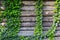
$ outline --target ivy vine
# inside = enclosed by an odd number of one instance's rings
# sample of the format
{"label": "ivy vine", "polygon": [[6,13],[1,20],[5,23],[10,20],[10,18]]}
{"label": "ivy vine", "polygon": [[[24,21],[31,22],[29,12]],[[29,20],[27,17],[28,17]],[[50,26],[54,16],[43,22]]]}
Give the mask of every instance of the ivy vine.
{"label": "ivy vine", "polygon": [[42,15],[43,9],[42,11],[43,5],[43,0],[38,0],[36,2],[36,4],[35,8],[36,6],[36,11],[35,11],[37,16],[36,17],[36,23],[34,31],[34,37],[35,35],[37,39],[34,40],[40,40],[38,39],[42,40],[43,32],[42,21],[43,16]]}
{"label": "ivy vine", "polygon": [[54,13],[53,18],[53,23],[51,29],[49,30],[48,31],[46,34],[48,36],[49,40],[55,40],[55,37],[54,39],[56,29],[58,26],[59,21],[60,19],[59,20],[60,15],[59,8],[60,4],[59,6],[60,2],[59,4],[60,0],[56,0],[55,9],[57,10],[54,10],[55,15]]}
{"label": "ivy vine", "polygon": [[[20,21],[21,12],[21,8],[22,4],[21,6],[21,0],[5,0],[5,10],[3,14],[3,18],[6,19],[6,25],[5,26],[6,30],[3,31],[2,34],[0,33],[2,38],[0,39],[3,40],[19,40],[20,38],[18,35],[19,30],[20,32],[21,19]],[[2,29],[1,28],[1,30],[2,30]]]}
{"label": "ivy vine", "polygon": [[0,7],[0,40],[2,39],[2,35],[1,35],[4,31],[6,29],[5,26],[2,25],[3,19],[3,15],[1,10],[2,10]]}

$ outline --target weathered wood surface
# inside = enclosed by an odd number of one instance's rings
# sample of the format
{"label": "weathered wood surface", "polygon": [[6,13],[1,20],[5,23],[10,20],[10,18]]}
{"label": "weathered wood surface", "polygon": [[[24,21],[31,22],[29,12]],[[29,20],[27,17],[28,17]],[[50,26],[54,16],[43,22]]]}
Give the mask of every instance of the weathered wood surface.
{"label": "weathered wood surface", "polygon": [[[21,17],[21,21],[24,22],[24,21],[27,22],[36,22],[36,17]],[[53,17],[43,17],[43,22],[52,22],[53,21]]]}
{"label": "weathered wood surface", "polygon": [[[34,27],[21,27],[20,30],[23,31],[34,31]],[[43,27],[43,31],[47,31],[52,27]],[[56,31],[60,31],[60,27],[57,27]]]}
{"label": "weathered wood surface", "polygon": [[[33,5],[35,5],[36,2],[34,1],[29,1],[31,2],[25,1],[23,1],[24,6],[25,5],[30,5],[28,6]],[[52,1],[51,1],[47,1],[42,4],[52,6],[56,3]]]}
{"label": "weathered wood surface", "polygon": [[[29,26],[30,27],[35,26],[36,22],[22,22],[21,26],[24,27]],[[52,22],[43,22],[43,27],[50,27],[52,24]],[[58,27],[60,27],[60,23],[59,22]]]}
{"label": "weathered wood surface", "polygon": [[[23,1],[23,7],[21,8],[22,10],[21,20],[22,22],[20,30],[21,31],[17,34],[25,36],[30,36],[34,35],[34,29],[36,22],[36,17],[37,15],[35,13],[35,3],[37,2],[33,1]],[[54,4],[56,3],[53,1],[46,1],[42,4],[44,4],[43,11],[42,15],[43,13],[43,28],[44,34],[50,29],[53,21],[53,17],[52,17],[55,13],[52,11],[55,10]],[[55,33],[55,40],[60,40],[60,25],[59,23]],[[4,6],[1,5],[0,8],[3,10],[5,9]],[[49,39],[44,39],[47,40]],[[1,4],[1,1],[0,3]]]}
{"label": "weathered wood surface", "polygon": [[[34,35],[34,31],[20,31],[19,35],[29,36],[27,35],[31,36]],[[60,35],[60,31],[56,31],[55,34],[55,36],[59,37]],[[43,34],[46,34],[47,31],[43,31]]]}
{"label": "weathered wood surface", "polygon": [[[35,2],[33,1],[27,2],[29,1],[23,1],[24,6],[22,8],[23,12],[22,10],[22,15],[21,20],[22,22],[19,34],[20,35],[29,36],[27,35],[31,36],[34,35],[34,29],[36,22],[36,18],[37,14],[36,16],[34,9],[35,11]],[[56,3],[53,1],[46,1],[48,2],[44,2],[43,13],[42,12],[43,16],[43,28],[44,34],[50,29],[53,21],[53,17],[52,17],[55,13],[52,11],[55,10],[54,4]],[[60,25],[59,23],[55,33],[55,40],[59,40],[60,38]],[[44,39],[47,40],[49,39]]]}
{"label": "weathered wood surface", "polygon": [[[35,10],[35,6],[24,6],[23,5],[22,10],[28,11],[27,10],[31,11]],[[54,10],[54,7],[52,6],[45,6],[44,5],[43,10]]]}
{"label": "weathered wood surface", "polygon": [[[22,16],[25,16],[23,17],[28,16],[30,17],[31,16],[36,16],[35,11],[22,11]],[[43,11],[42,15],[43,13],[43,16],[51,16],[55,13],[52,11],[45,11],[47,10]]]}

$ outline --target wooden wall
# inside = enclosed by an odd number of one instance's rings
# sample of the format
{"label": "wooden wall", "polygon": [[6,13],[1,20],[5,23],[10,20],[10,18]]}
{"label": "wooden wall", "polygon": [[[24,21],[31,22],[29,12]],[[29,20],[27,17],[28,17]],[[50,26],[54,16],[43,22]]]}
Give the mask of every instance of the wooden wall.
{"label": "wooden wall", "polygon": [[[34,11],[35,9],[35,2],[37,1],[23,1],[23,7],[21,8],[22,10],[22,14],[21,19],[22,23],[21,26],[19,34],[18,32],[19,36],[21,35],[26,36],[30,36],[34,35],[34,27],[36,23],[35,24],[36,20],[36,15]],[[55,9],[54,6],[55,1],[45,1],[44,4],[43,11],[42,15],[43,13],[43,29],[44,27],[43,31],[44,29],[44,34],[49,30],[52,24],[53,18],[52,17],[55,13],[52,11]],[[55,40],[60,40],[60,24],[59,23],[56,31],[55,34]],[[0,6],[4,11],[4,8],[4,7],[2,5]],[[44,39],[47,40],[49,39]],[[0,3],[1,4],[1,1]],[[2,7],[3,7],[3,8],[2,8]]]}

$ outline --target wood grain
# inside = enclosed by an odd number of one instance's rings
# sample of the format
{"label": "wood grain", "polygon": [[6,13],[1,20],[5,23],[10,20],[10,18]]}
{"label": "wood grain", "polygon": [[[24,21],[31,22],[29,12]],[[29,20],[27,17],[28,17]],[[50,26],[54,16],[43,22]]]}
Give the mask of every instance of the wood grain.
{"label": "wood grain", "polygon": [[[19,35],[28,36],[33,36],[34,35],[34,31],[21,31],[20,30]],[[56,31],[55,34],[55,36],[60,36],[60,31]],[[47,31],[43,31],[43,34],[46,34]]]}
{"label": "wood grain", "polygon": [[[35,6],[23,6],[21,9],[25,11],[27,11],[27,10],[31,11],[35,10]],[[54,10],[55,9],[54,6],[45,6],[44,5],[43,10]]]}
{"label": "wood grain", "polygon": [[[28,26],[30,27],[35,26],[36,22],[22,22],[21,26],[25,27]],[[43,22],[43,26],[47,26],[47,27],[52,25],[52,22]]]}
{"label": "wood grain", "polygon": [[[36,15],[35,11],[22,11],[22,16],[26,17],[35,16],[36,16]],[[42,15],[43,13],[43,16],[53,16],[55,13],[52,11],[45,11],[47,10],[43,11]]]}
{"label": "wood grain", "polygon": [[[23,1],[23,4],[26,5],[31,5],[31,6],[36,4],[36,1],[29,1],[31,2],[27,1]],[[52,6],[56,3],[53,1],[46,1],[42,4]]]}
{"label": "wood grain", "polygon": [[[21,17],[21,21],[24,22],[35,22],[36,21],[36,17]],[[43,17],[42,21],[43,19],[43,23],[44,21],[48,22],[52,22],[53,21],[53,17]]]}
{"label": "wood grain", "polygon": [[[21,20],[22,22],[21,26],[20,31],[18,34],[19,36],[23,35],[24,36],[33,36],[34,34],[34,29],[36,22],[36,17],[37,15],[35,13],[36,8],[35,7],[36,1],[30,1],[32,0],[28,1],[30,0],[26,1],[23,1],[23,7],[21,8],[22,10]],[[43,14],[42,12],[43,16],[43,27],[44,35],[47,31],[48,30],[49,30],[52,24],[53,18],[52,16],[56,13],[53,12],[53,10],[55,10],[54,4],[56,3],[53,1],[44,1],[43,3],[44,5],[43,10]],[[55,33],[55,40],[60,40],[60,25],[59,23]],[[2,13],[5,9],[4,5],[3,7],[1,0],[0,2],[0,9],[3,10]],[[43,40],[49,40],[47,39],[49,38],[45,39]]]}
{"label": "wood grain", "polygon": [[[29,27],[35,26],[36,22],[22,22],[21,26],[24,27],[30,26]],[[52,26],[52,22],[43,22],[43,27],[51,27]],[[59,22],[58,27],[60,27],[60,23]]]}
{"label": "wood grain", "polygon": [[[22,27],[21,26],[20,31],[34,31],[34,28],[36,27]],[[48,31],[51,27],[43,27],[44,32],[45,31]],[[60,27],[57,27],[56,31],[60,31]]]}

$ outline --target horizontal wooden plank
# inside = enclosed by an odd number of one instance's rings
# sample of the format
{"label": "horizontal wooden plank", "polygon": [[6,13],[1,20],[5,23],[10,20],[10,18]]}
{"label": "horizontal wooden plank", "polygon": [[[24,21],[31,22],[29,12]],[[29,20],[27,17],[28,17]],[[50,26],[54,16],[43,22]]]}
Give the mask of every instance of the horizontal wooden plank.
{"label": "horizontal wooden plank", "polygon": [[[24,22],[28,21],[29,22],[35,22],[36,21],[36,17],[21,17],[21,21]],[[43,19],[41,20],[46,21],[53,21],[53,18],[51,17],[43,17]]]}
{"label": "horizontal wooden plank", "polygon": [[31,2],[27,1],[23,1],[23,4],[26,5],[35,5],[35,1],[29,1]]}
{"label": "horizontal wooden plank", "polygon": [[33,22],[24,22],[20,25],[24,27],[29,26],[34,26],[36,24]]}
{"label": "horizontal wooden plank", "polygon": [[20,9],[25,10],[35,10],[34,6],[24,6]]}
{"label": "horizontal wooden plank", "polygon": [[[22,35],[23,36],[33,36],[34,35],[34,31],[21,31],[17,34],[20,36]],[[60,31],[56,31],[55,34],[55,36],[60,36]],[[47,31],[43,31],[43,34],[46,34]]]}
{"label": "horizontal wooden plank", "polygon": [[43,16],[53,16],[55,14],[54,11],[43,11]]}
{"label": "horizontal wooden plank", "polygon": [[[27,26],[31,27],[36,25],[36,22],[22,22],[21,26],[23,27],[27,27]],[[43,22],[43,27],[48,27],[52,26],[52,22]],[[58,27],[60,27],[60,23],[59,22]]]}
{"label": "horizontal wooden plank", "polygon": [[55,5],[55,1],[45,1],[43,4],[45,5],[54,6]]}
{"label": "horizontal wooden plank", "polygon": [[[36,3],[36,1],[29,1],[31,2],[27,1],[23,1],[23,4],[26,5],[35,5]],[[47,5],[52,6],[56,3],[53,1],[46,1],[42,3],[45,5]]]}
{"label": "horizontal wooden plank", "polygon": [[23,11],[21,12],[22,14],[20,15],[25,16],[36,16],[35,12],[33,11]]}
{"label": "horizontal wooden plank", "polygon": [[[36,13],[33,11],[22,11],[22,16],[36,16]],[[42,15],[43,13],[43,16],[51,16],[56,13],[52,12],[54,11],[43,11]]]}
{"label": "horizontal wooden plank", "polygon": [[[29,26],[30,27],[35,26],[36,23],[34,22],[22,22],[21,26],[25,27]],[[47,27],[52,25],[52,22],[43,22],[43,26]]]}
{"label": "horizontal wooden plank", "polygon": [[[35,6],[23,6],[21,9],[25,11],[26,10],[31,10],[29,11],[35,10]],[[54,6],[43,6],[43,10],[54,10],[55,9]]]}
{"label": "horizontal wooden plank", "polygon": [[21,17],[21,20],[22,22],[27,21],[35,21],[36,19],[36,17]]}
{"label": "horizontal wooden plank", "polygon": [[[22,27],[21,26],[20,31],[34,31],[34,28],[36,27]],[[44,32],[45,31],[48,31],[51,27],[43,27]],[[60,31],[60,27],[57,27],[56,31]]]}
{"label": "horizontal wooden plank", "polygon": [[[36,24],[36,22],[22,22],[21,25],[21,27],[34,27]],[[51,27],[52,26],[52,22],[43,22],[43,27]],[[5,25],[7,25],[5,23],[7,22],[2,22],[4,23],[0,23],[0,24]],[[57,27],[60,27],[60,23],[59,23]]]}
{"label": "horizontal wooden plank", "polygon": [[[22,22],[21,26],[24,27],[29,27],[27,26],[31,27],[36,25],[36,22]],[[48,27],[52,26],[52,22],[43,22],[43,27]],[[60,23],[59,22],[58,27],[60,27]]]}

